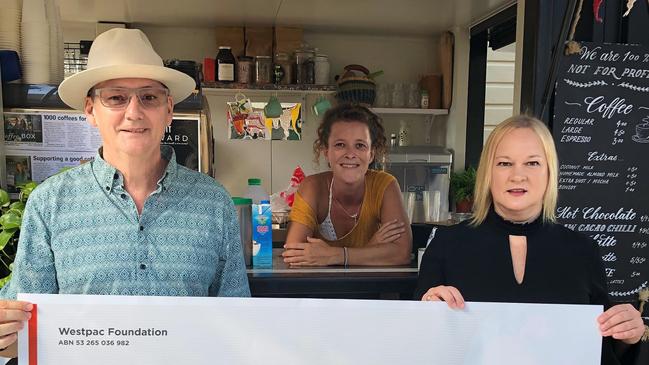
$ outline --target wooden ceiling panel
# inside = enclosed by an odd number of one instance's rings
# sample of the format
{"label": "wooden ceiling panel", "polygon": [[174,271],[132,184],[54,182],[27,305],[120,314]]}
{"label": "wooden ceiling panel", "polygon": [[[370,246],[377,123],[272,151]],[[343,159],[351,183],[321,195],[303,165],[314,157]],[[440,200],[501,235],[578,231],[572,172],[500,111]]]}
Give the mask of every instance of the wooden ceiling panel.
{"label": "wooden ceiling panel", "polygon": [[385,34],[422,35],[433,34],[456,26],[465,27],[477,20],[513,2],[511,0],[312,0],[119,0],[59,0],[63,21],[87,22],[110,21],[165,26],[202,27],[237,25],[289,25],[302,26],[305,30]]}

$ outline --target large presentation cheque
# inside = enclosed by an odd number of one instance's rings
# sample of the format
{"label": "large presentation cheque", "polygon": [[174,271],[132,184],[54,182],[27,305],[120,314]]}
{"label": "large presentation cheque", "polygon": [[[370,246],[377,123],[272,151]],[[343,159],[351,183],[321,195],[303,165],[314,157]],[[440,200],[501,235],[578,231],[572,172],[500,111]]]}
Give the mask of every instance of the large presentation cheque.
{"label": "large presentation cheque", "polygon": [[328,364],[452,364],[573,364],[587,365],[600,363],[601,339],[596,322],[602,306],[492,303],[468,302],[464,310],[451,310],[443,303],[400,301],[309,299],[150,297],[19,294],[18,299],[36,303],[33,317],[19,334],[19,364],[24,365],[203,364]]}

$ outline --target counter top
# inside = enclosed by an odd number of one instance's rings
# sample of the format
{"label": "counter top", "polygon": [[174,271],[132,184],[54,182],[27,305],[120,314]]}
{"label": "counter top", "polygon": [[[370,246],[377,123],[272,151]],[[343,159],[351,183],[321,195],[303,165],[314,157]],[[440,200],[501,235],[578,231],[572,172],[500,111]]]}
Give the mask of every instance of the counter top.
{"label": "counter top", "polygon": [[259,268],[251,268],[247,270],[251,292],[254,297],[292,297],[325,298],[355,298],[378,299],[411,299],[416,285],[418,273],[416,262],[402,266],[354,266],[346,268],[339,266],[317,267],[291,268],[283,262],[281,255],[282,249],[275,248],[273,252],[273,267],[265,269]]}
{"label": "counter top", "polygon": [[281,254],[284,249],[278,248],[273,248],[273,268],[247,268],[247,274],[265,274],[269,273],[280,274],[316,274],[339,273],[417,273],[418,269],[415,262],[409,265],[395,266],[352,266],[345,268],[341,266],[309,267],[292,268],[284,262]]}

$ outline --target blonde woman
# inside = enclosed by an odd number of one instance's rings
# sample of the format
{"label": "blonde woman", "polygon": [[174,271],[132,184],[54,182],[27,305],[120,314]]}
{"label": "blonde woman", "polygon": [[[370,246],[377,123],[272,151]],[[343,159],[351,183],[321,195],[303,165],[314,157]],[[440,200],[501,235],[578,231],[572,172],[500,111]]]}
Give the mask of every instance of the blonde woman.
{"label": "blonde woman", "polygon": [[[589,304],[602,304],[609,307],[604,272],[597,243],[556,223],[555,214],[558,191],[558,159],[551,133],[541,121],[527,116],[515,116],[504,121],[491,133],[483,149],[477,173],[473,220],[436,231],[423,257],[415,297],[424,301],[444,301],[452,308],[463,308],[465,301]],[[602,364],[618,364],[609,338],[632,344],[640,341],[644,328],[639,312],[629,304],[610,306],[598,319],[599,328],[605,339],[602,356]]]}

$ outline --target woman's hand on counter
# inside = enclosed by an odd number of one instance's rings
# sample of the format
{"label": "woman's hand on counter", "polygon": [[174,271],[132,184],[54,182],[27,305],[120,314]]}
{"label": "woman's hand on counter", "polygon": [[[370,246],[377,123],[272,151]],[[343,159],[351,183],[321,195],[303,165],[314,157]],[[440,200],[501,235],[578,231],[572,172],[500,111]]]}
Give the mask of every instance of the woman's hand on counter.
{"label": "woman's hand on counter", "polygon": [[615,339],[620,340],[628,344],[635,344],[640,340],[645,330],[645,327],[639,311],[630,304],[618,304],[608,309],[598,317],[598,322],[600,326],[600,330],[603,336],[610,336]]}
{"label": "woman's hand on counter", "polygon": [[282,254],[284,262],[288,264],[292,267],[305,266],[324,266],[342,264],[343,260],[343,249],[339,247],[332,247],[322,240],[314,238],[307,237],[307,242],[300,242],[286,243]]}

